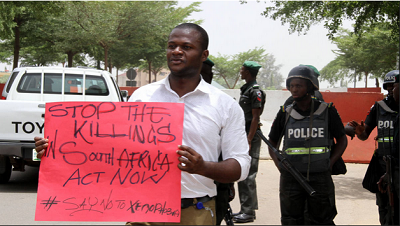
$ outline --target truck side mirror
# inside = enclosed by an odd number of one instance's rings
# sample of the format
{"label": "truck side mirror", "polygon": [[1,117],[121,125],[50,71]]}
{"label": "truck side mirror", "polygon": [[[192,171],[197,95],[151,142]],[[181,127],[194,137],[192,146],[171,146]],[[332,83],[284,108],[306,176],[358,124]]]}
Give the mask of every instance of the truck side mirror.
{"label": "truck side mirror", "polygon": [[127,97],[128,95],[128,91],[126,90],[121,90],[122,97]]}
{"label": "truck side mirror", "polygon": [[128,94],[129,94],[127,90],[121,90],[121,94],[124,101],[125,102],[126,102],[128,98]]}

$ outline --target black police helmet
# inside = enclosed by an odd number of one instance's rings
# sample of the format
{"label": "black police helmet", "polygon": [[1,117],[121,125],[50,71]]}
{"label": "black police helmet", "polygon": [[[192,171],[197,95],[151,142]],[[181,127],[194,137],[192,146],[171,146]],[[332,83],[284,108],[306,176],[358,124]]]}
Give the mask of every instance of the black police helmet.
{"label": "black police helmet", "polygon": [[385,75],[385,76],[383,84],[383,89],[386,90],[387,90],[387,84],[391,83],[395,83],[396,79],[395,80],[395,76],[399,74],[399,70],[394,70],[389,72]]}
{"label": "black police helmet", "polygon": [[318,90],[319,90],[319,84],[318,80],[314,75],[314,71],[310,68],[304,65],[300,65],[295,67],[290,71],[286,80],[286,86],[289,91],[290,84],[290,80],[293,78],[302,78],[310,81],[313,87],[313,91]]}

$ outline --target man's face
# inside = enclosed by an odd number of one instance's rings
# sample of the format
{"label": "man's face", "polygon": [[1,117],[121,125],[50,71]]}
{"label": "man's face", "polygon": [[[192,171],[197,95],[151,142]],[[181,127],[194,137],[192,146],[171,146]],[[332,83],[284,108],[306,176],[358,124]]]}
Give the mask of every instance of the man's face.
{"label": "man's face", "polygon": [[173,30],[170,34],[168,42],[167,55],[168,66],[172,74],[180,76],[189,76],[199,74],[203,63],[208,57],[208,50],[202,50],[201,46],[200,33],[193,29],[182,28],[178,28]]}
{"label": "man's face", "polygon": [[305,79],[299,78],[292,78],[290,81],[289,88],[290,93],[291,91],[292,97],[296,100],[301,100],[307,93],[307,82]]}
{"label": "man's face", "polygon": [[388,95],[393,96],[393,83],[389,83],[387,85],[386,83],[387,92],[388,90]]}
{"label": "man's face", "polygon": [[241,79],[246,79],[246,77],[247,77],[249,73],[247,69],[243,66],[242,66],[240,70]]}

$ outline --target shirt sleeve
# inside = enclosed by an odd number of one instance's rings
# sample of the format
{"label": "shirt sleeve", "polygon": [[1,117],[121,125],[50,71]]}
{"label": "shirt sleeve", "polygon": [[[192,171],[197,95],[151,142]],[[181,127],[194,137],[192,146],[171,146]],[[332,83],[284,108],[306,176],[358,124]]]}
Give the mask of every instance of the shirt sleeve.
{"label": "shirt sleeve", "polygon": [[239,163],[241,167],[241,175],[239,181],[241,181],[247,178],[249,171],[251,158],[248,153],[249,149],[245,128],[245,124],[244,115],[242,110],[238,104],[235,101],[227,113],[226,120],[221,131],[221,145],[222,155],[224,160],[231,158],[235,159]]}
{"label": "shirt sleeve", "polygon": [[276,117],[273,122],[269,135],[270,140],[276,142],[278,142],[279,139],[282,134],[282,130],[283,132],[286,116],[286,112],[284,112],[281,110],[279,110]]}
{"label": "shirt sleeve", "polygon": [[329,129],[332,136],[336,138],[336,139],[346,135],[344,128],[343,123],[337,110],[334,106],[332,106],[328,109],[329,119]]}
{"label": "shirt sleeve", "polygon": [[256,89],[252,88],[250,92],[250,94],[252,109],[254,109],[261,108],[262,106],[262,100],[263,96],[261,91],[260,89]]}
{"label": "shirt sleeve", "polygon": [[366,124],[372,129],[373,129],[377,126],[376,122],[377,110],[376,104],[378,103],[375,103],[370,109],[368,112],[368,115],[366,116],[365,123]]}

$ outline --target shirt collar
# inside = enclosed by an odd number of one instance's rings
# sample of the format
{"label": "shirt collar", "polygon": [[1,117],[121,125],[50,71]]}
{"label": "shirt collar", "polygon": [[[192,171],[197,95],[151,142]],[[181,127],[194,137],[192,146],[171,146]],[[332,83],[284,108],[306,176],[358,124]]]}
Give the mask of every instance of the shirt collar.
{"label": "shirt collar", "polygon": [[[206,82],[205,81],[200,74],[201,78],[200,82],[197,86],[194,91],[191,92],[184,95],[183,97],[189,95],[193,93],[200,92],[207,93],[205,94],[210,94],[211,92],[210,86],[212,86]],[[169,81],[169,76],[171,75],[169,75],[164,79],[159,82],[164,85],[167,90],[177,95],[175,91],[171,89]]]}
{"label": "shirt collar", "polygon": [[245,84],[240,88],[242,92],[246,91],[249,87],[251,87],[256,84],[257,84],[257,81],[255,80],[252,81]]}

